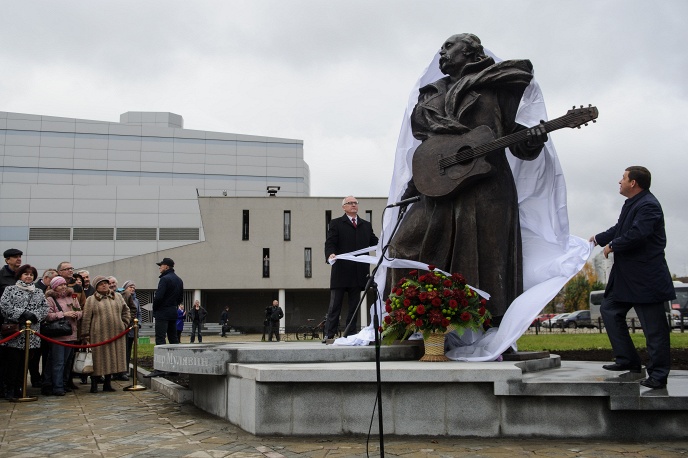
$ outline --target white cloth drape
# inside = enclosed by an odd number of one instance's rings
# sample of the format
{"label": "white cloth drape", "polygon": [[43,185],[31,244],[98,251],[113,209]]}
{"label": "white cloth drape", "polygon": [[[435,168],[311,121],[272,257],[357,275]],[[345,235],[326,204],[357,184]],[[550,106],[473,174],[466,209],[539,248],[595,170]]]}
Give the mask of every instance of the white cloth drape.
{"label": "white cloth drape", "polygon": [[[592,246],[586,240],[569,234],[565,181],[551,137],[539,157],[532,161],[522,161],[507,153],[514,177],[518,193],[523,255],[524,292],[511,303],[499,327],[483,334],[466,333],[460,338],[454,334],[448,341],[451,348],[446,355],[451,359],[470,361],[490,361],[496,359],[517,341],[544,307],[583,266],[591,254]],[[420,142],[411,135],[410,115],[417,101],[420,87],[444,77],[438,68],[438,53],[411,90],[397,145],[395,161],[388,202],[392,203],[398,201],[412,175],[411,165],[413,153]],[[525,91],[518,110],[516,120],[521,125],[532,126],[547,118],[544,101],[538,84],[534,79]],[[356,335],[335,340],[335,345],[365,345],[374,340],[372,324]],[[388,243],[399,209],[395,207],[385,212],[382,232],[377,252]],[[375,279],[380,291],[384,290],[387,272],[384,266],[378,270]],[[383,298],[375,302],[380,318],[384,310]],[[376,257],[357,257],[356,261],[375,263]],[[493,54],[486,50],[487,54],[499,61]],[[396,263],[387,261],[386,266]]]}

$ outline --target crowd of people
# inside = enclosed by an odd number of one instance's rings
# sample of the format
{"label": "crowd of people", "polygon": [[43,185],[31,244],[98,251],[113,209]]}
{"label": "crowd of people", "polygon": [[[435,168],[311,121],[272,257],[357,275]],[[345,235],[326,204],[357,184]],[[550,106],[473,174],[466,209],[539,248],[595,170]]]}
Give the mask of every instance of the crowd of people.
{"label": "crowd of people", "polygon": [[[31,387],[41,389],[41,394],[60,396],[80,388],[74,383],[73,362],[75,353],[73,345],[84,345],[109,342],[92,348],[93,371],[90,375],[92,393],[98,392],[98,385],[102,383],[102,391],[114,391],[111,380],[128,380],[128,370],[134,338],[133,322],[135,318],[142,319],[134,281],[127,280],[119,290],[117,278],[110,276],[97,276],[91,280],[90,273],[85,270],[75,271],[70,262],[61,262],[56,269],[47,269],[39,279],[36,267],[22,263],[23,251],[12,248],[2,253],[6,263],[0,270],[0,318],[4,343],[0,347],[0,394],[12,401],[26,396],[23,390],[25,359],[25,332],[12,337],[29,322],[32,332],[29,337],[29,371]],[[58,321],[65,321],[63,335],[51,337],[52,342],[40,338],[41,330]],[[86,376],[81,375],[82,384],[88,383]],[[127,337],[116,338],[128,329]]]}

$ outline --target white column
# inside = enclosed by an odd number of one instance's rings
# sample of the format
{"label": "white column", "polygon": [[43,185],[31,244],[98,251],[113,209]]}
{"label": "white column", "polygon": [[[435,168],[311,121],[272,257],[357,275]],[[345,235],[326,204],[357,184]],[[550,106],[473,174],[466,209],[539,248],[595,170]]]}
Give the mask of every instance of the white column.
{"label": "white column", "polygon": [[[196,289],[194,292],[192,305],[196,300],[198,300],[200,304],[201,298],[201,290]],[[205,309],[204,304],[201,303],[201,307],[202,305]],[[207,308],[206,309],[207,311]]]}
{"label": "white column", "polygon": [[286,333],[286,318],[287,312],[286,301],[285,299],[286,293],[285,289],[280,289],[278,292],[278,300],[279,304],[282,308],[284,315],[282,319],[280,321],[280,328],[284,328],[285,330],[285,335]]}
{"label": "white column", "polygon": [[[367,300],[361,304],[361,307],[359,311],[359,319],[361,328],[364,328],[368,326],[368,315],[370,312],[368,309],[367,304]],[[361,298],[365,292],[364,290],[362,293],[361,291]]]}

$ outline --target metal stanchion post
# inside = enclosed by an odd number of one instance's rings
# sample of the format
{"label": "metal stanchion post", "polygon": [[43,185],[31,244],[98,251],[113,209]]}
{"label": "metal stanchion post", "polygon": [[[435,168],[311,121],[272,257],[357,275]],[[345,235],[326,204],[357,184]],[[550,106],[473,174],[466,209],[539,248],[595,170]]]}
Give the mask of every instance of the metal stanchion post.
{"label": "metal stanchion post", "polygon": [[28,371],[29,359],[30,347],[31,321],[26,320],[25,325],[24,333],[25,339],[25,350],[24,373],[23,380],[22,397],[17,399],[17,402],[27,402],[36,401],[38,397],[32,396],[27,396],[27,387]]}
{"label": "metal stanchion post", "polygon": [[126,387],[122,389],[125,391],[136,391],[147,390],[146,386],[140,385],[137,383],[138,373],[138,334],[139,328],[138,323],[138,319],[134,318],[134,335],[133,350],[134,354],[133,359],[133,379],[132,385]]}

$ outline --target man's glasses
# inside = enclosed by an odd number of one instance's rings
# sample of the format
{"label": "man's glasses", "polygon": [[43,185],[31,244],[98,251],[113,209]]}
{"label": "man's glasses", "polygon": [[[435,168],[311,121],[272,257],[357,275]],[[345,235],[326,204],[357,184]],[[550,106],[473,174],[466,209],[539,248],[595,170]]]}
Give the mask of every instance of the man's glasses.
{"label": "man's glasses", "polygon": [[358,205],[359,202],[357,201],[353,201],[349,202],[345,202],[345,205]]}
{"label": "man's glasses", "polygon": [[68,268],[63,268],[59,270],[61,271],[72,271],[75,269],[72,267]]}

